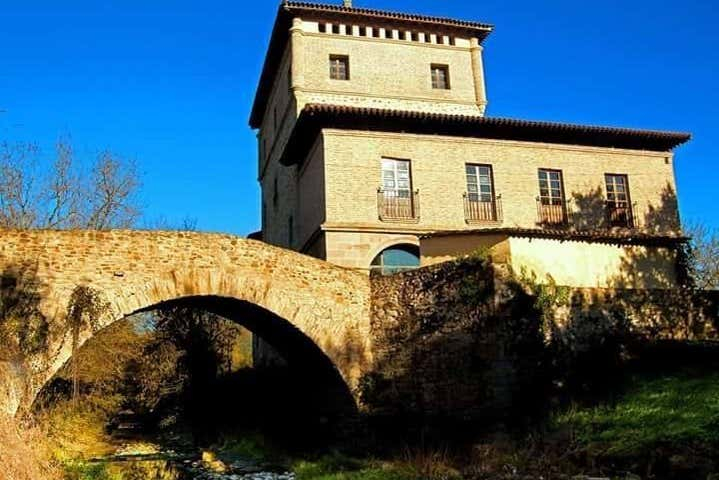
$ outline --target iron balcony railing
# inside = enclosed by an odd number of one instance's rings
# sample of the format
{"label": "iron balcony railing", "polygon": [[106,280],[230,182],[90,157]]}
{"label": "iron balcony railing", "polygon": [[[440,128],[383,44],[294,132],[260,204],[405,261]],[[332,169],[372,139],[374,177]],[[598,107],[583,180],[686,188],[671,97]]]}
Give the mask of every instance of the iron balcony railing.
{"label": "iron balcony railing", "polygon": [[566,200],[548,199],[539,197],[536,199],[537,203],[538,224],[547,227],[563,227],[568,226],[569,222],[568,209],[568,203]]}
{"label": "iron balcony railing", "polygon": [[415,222],[419,221],[419,191],[401,190],[387,190],[379,188],[377,192],[378,212],[379,217],[381,221]]}
{"label": "iron balcony railing", "polygon": [[636,228],[634,209],[635,204],[627,202],[606,201],[605,203],[606,225],[611,228]]}
{"label": "iron balcony railing", "polygon": [[465,219],[468,224],[475,223],[497,223],[502,221],[502,212],[501,195],[498,195],[491,200],[481,200],[477,194],[464,193],[464,200]]}

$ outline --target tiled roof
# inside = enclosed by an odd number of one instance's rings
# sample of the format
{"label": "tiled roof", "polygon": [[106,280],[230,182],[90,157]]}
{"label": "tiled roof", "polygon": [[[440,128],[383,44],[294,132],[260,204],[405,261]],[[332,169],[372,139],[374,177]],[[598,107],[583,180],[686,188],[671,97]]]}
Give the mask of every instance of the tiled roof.
{"label": "tiled roof", "polygon": [[470,116],[320,104],[307,104],[301,113],[287,147],[282,162],[287,165],[299,161],[311,146],[320,128],[335,128],[372,131],[397,132],[508,140],[630,149],[667,152],[691,139],[690,133],[618,128],[488,117]]}
{"label": "tiled roof", "polygon": [[680,235],[640,232],[625,229],[615,230],[571,230],[509,227],[494,228],[438,231],[421,235],[420,238],[426,238],[483,234],[488,235],[504,235],[523,238],[535,238],[554,239],[562,241],[586,241],[596,243],[631,245],[644,245],[663,246],[674,245],[688,241],[688,237]]}
{"label": "tiled roof", "polygon": [[280,6],[272,33],[265,61],[258,86],[250,118],[250,127],[259,128],[261,124],[276,75],[278,66],[289,38],[289,31],[293,17],[332,19],[344,20],[348,22],[376,22],[402,24],[416,28],[435,29],[440,28],[445,31],[477,37],[481,43],[492,31],[494,27],[490,24],[445,18],[369,9],[346,7],[338,5],[285,1]]}
{"label": "tiled roof", "polygon": [[371,19],[376,19],[403,22],[408,22],[416,24],[427,24],[480,30],[480,34],[484,32],[483,37],[490,33],[494,27],[493,25],[481,22],[461,20],[442,17],[428,16],[389,11],[350,7],[346,7],[342,5],[322,4],[303,2],[288,1],[284,3],[284,7],[289,10],[298,14],[321,12],[322,13],[338,14],[345,18],[358,19],[356,18]]}

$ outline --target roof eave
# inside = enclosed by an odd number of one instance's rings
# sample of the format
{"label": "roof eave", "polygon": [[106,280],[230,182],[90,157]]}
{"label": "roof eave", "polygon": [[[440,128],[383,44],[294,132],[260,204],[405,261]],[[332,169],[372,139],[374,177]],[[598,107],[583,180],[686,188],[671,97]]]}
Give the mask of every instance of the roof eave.
{"label": "roof eave", "polygon": [[293,148],[312,137],[313,141],[317,132],[323,128],[333,128],[357,130],[399,132],[510,140],[567,145],[579,145],[656,152],[670,152],[690,139],[692,134],[681,132],[670,132],[565,124],[485,117],[475,117],[417,112],[316,104],[309,104],[302,110],[286,150],[292,150],[294,155],[290,159],[285,151],[281,161],[286,165],[299,162],[301,147]]}

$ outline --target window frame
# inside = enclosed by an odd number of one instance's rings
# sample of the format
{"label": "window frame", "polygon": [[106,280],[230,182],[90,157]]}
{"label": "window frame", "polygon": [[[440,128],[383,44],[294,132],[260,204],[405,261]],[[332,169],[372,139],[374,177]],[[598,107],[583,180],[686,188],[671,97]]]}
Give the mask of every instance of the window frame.
{"label": "window frame", "polygon": [[[605,173],[604,178],[605,196],[607,203],[613,203],[617,206],[616,204],[624,203],[624,207],[628,208],[631,204],[631,196],[629,184],[629,179],[627,174],[611,173]],[[619,200],[610,198],[609,183],[608,181],[610,177],[613,179],[622,179],[624,183],[623,182],[625,200]],[[612,184],[615,188],[617,186],[617,182],[612,182]],[[612,194],[616,195],[616,191],[613,191]]]}
{"label": "window frame", "polygon": [[[635,225],[635,221],[631,196],[628,174],[614,173],[604,173],[604,179],[606,214],[606,221],[610,227],[616,227],[633,228]],[[620,200],[616,198],[617,194],[616,187],[618,186],[617,179],[623,180],[624,196],[624,200]],[[613,179],[612,186],[613,186],[611,194],[609,178]]]}
{"label": "window frame", "polygon": [[[541,204],[545,206],[554,205],[565,205],[566,200],[563,171],[560,169],[538,168],[538,173],[539,199]],[[559,197],[552,196],[552,191],[557,189],[552,188],[551,183],[552,180],[550,176],[552,174],[558,174],[559,186]],[[542,180],[541,176],[544,172],[547,176],[546,181],[548,182],[547,190],[550,195],[542,195]],[[547,199],[548,203],[543,202]]]}
{"label": "window frame", "polygon": [[[380,179],[383,191],[385,196],[397,198],[411,198],[413,191],[412,164],[411,160],[391,157],[382,157],[380,166],[381,174]],[[385,181],[385,162],[392,162],[394,166],[392,170],[393,176],[394,188],[387,188]],[[407,164],[407,188],[399,188],[399,175],[400,169],[396,167],[403,164]],[[399,192],[406,193],[406,195],[403,195]],[[388,195],[388,192],[393,192],[392,194]]]}
{"label": "window frame", "polygon": [[[473,163],[465,163],[465,183],[467,190],[467,198],[469,202],[484,203],[496,202],[496,192],[494,180],[493,168],[491,164]],[[490,191],[489,192],[489,200],[483,200],[482,197],[481,185],[483,185],[480,181],[481,176],[482,177],[488,178]],[[476,178],[476,191],[472,192],[470,188],[470,174],[468,171],[469,167],[475,170],[474,175]],[[488,169],[488,175],[480,175],[480,169],[484,168]],[[476,199],[471,196],[476,194]]]}
{"label": "window frame", "polygon": [[[350,81],[350,60],[349,55],[337,54],[329,54],[329,79],[337,81]],[[340,63],[338,63],[336,67],[335,62],[344,62],[344,78],[342,78],[338,75]]]}
{"label": "window frame", "polygon": [[[430,69],[431,85],[433,90],[451,90],[450,69],[448,64],[442,64],[433,63],[430,65]],[[439,76],[435,77],[435,72],[443,72],[444,76],[443,80],[444,86],[440,86],[440,80]]]}

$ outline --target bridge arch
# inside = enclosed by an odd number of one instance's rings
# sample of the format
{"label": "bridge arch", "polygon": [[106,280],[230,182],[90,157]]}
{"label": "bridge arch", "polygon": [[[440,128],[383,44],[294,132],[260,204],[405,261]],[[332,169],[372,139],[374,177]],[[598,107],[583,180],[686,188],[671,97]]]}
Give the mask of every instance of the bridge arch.
{"label": "bridge arch", "polygon": [[0,408],[13,412],[29,404],[42,387],[72,355],[72,345],[64,326],[72,293],[80,286],[93,290],[106,307],[93,330],[82,331],[82,342],[91,337],[94,332],[134,313],[148,310],[173,302],[191,304],[244,324],[297,359],[314,349],[330,362],[350,391],[355,392],[359,379],[372,363],[372,348],[370,325],[370,284],[366,275],[263,243],[227,235],[180,232],[126,231],[0,231],[0,275],[16,277],[15,289],[32,282],[39,292],[37,307],[49,325],[48,355],[40,355],[29,362],[24,399],[1,400]]}

